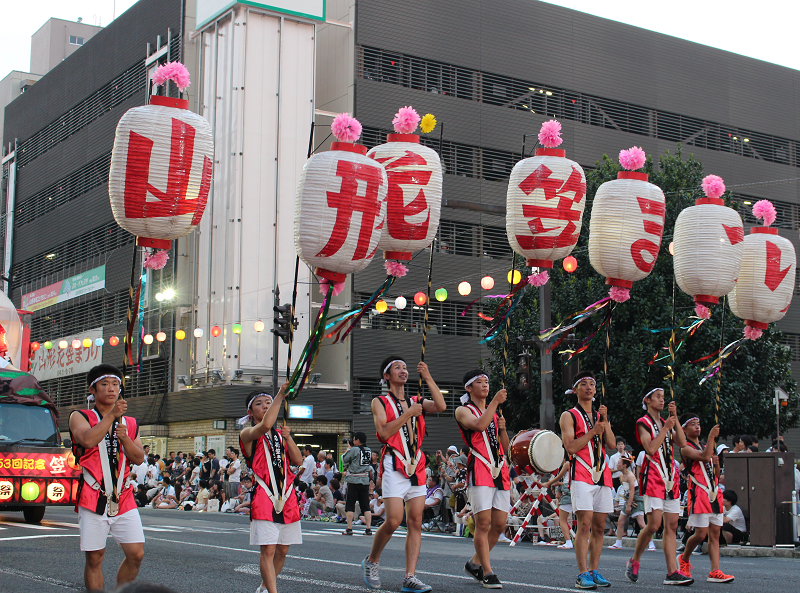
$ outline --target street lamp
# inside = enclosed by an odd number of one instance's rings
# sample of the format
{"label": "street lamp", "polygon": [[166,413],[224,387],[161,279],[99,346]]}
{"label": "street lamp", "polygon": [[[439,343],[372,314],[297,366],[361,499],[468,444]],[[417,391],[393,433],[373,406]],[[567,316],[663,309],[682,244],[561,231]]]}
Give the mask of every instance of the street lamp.
{"label": "street lamp", "polygon": [[774,400],[776,407],[776,434],[778,451],[780,451],[780,427],[779,422],[780,406],[788,406],[788,401],[789,397],[787,393],[779,387],[774,387],[775,396]]}

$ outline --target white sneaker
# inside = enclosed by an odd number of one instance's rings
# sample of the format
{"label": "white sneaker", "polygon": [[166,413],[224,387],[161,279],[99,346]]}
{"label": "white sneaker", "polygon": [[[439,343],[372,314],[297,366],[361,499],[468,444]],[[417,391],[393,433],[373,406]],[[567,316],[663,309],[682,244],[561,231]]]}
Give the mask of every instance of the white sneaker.
{"label": "white sneaker", "polygon": [[502,533],[498,539],[498,542],[506,543],[510,543],[512,541],[503,534]]}
{"label": "white sneaker", "polygon": [[616,542],[612,545],[608,546],[608,549],[613,549],[618,550],[623,548],[622,543],[620,542]]}
{"label": "white sneaker", "polygon": [[573,544],[571,539],[563,544],[558,546],[558,549],[573,549]]}
{"label": "white sneaker", "polygon": [[657,549],[653,543],[654,542],[650,542],[649,546],[647,550],[648,552],[651,551],[657,551]]}

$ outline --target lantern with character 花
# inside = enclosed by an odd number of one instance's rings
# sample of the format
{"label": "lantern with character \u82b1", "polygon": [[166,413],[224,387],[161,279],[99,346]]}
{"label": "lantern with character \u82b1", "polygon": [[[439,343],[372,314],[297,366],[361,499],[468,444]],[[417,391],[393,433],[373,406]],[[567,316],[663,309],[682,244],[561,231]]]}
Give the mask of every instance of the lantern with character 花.
{"label": "lantern with character \u82b1", "polygon": [[744,238],[742,263],[734,289],[729,293],[728,298],[731,311],[738,317],[745,320],[744,336],[752,340],[758,339],[771,322],[778,321],[784,317],[791,303],[795,285],[796,265],[796,252],[791,242],[778,234],[778,230],[770,227],[776,217],[776,210],[769,200],[759,200],[753,207],[753,215],[763,221],[763,226],[755,226],[750,229],[750,234]]}
{"label": "lantern with character \u82b1", "polygon": [[[185,236],[197,227],[203,215],[212,181],[213,139],[210,125],[204,118],[190,111],[188,100],[152,95],[148,105],[132,108],[123,115],[117,126],[109,176],[109,195],[114,218],[121,227],[137,237],[137,245],[159,251],[145,261],[145,267],[159,269],[165,266],[172,240]],[[181,93],[190,84],[188,71],[181,63],[166,63],[155,70],[153,81],[156,85],[165,85],[168,79],[174,81]]]}
{"label": "lantern with character \u82b1", "polygon": [[[554,261],[569,256],[576,244],[580,234],[585,203],[586,183],[585,173],[578,163],[566,158],[565,150],[556,148],[563,142],[560,136],[561,125],[557,120],[543,122],[538,138],[543,147],[535,149],[535,156],[518,161],[511,172],[507,193],[507,206],[506,229],[509,242],[514,251],[526,259],[527,265],[535,269],[552,268]],[[530,275],[529,282],[536,287],[548,282],[548,272],[543,271]]]}
{"label": "lantern with character \u82b1", "polygon": [[644,166],[646,159],[644,151],[637,146],[620,152],[620,162],[625,170],[619,171],[617,179],[603,183],[597,190],[592,207],[588,245],[590,264],[600,274],[606,277],[606,284],[611,285],[610,296],[613,301],[623,302],[629,299],[633,282],[647,277],[654,268],[658,255],[664,227],[666,209],[664,195],[660,188],[648,182],[648,174],[637,170]]}

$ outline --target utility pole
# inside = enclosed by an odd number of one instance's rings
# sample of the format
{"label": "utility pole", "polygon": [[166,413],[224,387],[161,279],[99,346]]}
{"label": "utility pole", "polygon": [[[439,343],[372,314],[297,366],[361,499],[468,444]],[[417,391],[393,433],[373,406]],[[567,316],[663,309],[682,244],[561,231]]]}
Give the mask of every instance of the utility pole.
{"label": "utility pole", "polygon": [[274,295],[274,326],[272,330],[273,336],[272,378],[272,394],[273,398],[278,392],[278,368],[279,346],[279,338],[278,330],[280,326],[277,324],[278,316],[277,310],[278,310],[280,303],[280,293],[279,288],[277,285],[273,291]]}

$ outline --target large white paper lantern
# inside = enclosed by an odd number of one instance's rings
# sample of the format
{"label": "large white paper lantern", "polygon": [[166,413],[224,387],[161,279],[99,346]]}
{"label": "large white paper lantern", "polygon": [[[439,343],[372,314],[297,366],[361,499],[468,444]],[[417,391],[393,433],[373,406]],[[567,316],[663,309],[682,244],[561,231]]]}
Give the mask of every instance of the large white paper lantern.
{"label": "large white paper lantern", "polygon": [[130,109],[122,117],[117,126],[109,176],[109,192],[112,212],[116,221],[121,227],[137,237],[137,243],[142,246],[169,250],[172,240],[185,236],[199,224],[206,205],[212,179],[213,139],[210,125],[204,118],[190,111],[187,100],[152,95],[149,105]]}
{"label": "large white paper lantern", "polygon": [[692,296],[695,302],[705,305],[717,304],[719,299],[733,290],[741,266],[744,244],[744,233],[742,219],[735,210],[725,206],[720,196],[726,191],[722,179],[714,175],[709,175],[702,181],[706,197],[696,200],[695,205],[681,211],[676,221],[674,233],[674,272],[678,286],[686,293]]}
{"label": "large white paper lantern", "polygon": [[[367,150],[365,146],[347,142],[334,142],[330,151],[313,155],[306,163],[301,174],[295,201],[294,234],[296,251],[300,258],[313,268],[316,275],[334,284],[341,285],[348,274],[360,271],[368,265],[376,252],[384,223],[386,209],[387,175],[381,164],[366,156]],[[358,135],[362,128],[358,123]]]}
{"label": "large white paper lantern", "polygon": [[[745,320],[745,336],[751,339],[757,339],[768,324],[783,319],[790,305],[795,287],[796,263],[796,252],[791,242],[778,234],[778,230],[767,226],[757,226],[750,229],[750,234],[744,238],[742,263],[734,289],[728,296],[731,311],[738,317]],[[764,200],[754,205],[754,215],[766,203],[773,207],[768,201]],[[765,217],[765,225],[774,221],[774,207],[771,221]]]}
{"label": "large white paper lantern", "polygon": [[428,247],[436,236],[440,218],[442,194],[442,168],[439,156],[435,151],[419,143],[419,134],[388,134],[386,143],[372,148],[366,155],[384,166],[388,181],[385,224],[382,230],[378,246],[383,252],[384,259],[410,261],[414,253]]}
{"label": "large white paper lantern", "polygon": [[[612,287],[610,291],[611,298],[619,302],[627,301],[632,283],[648,276],[654,267],[658,256],[664,225],[666,208],[664,195],[660,188],[648,182],[648,174],[633,170],[619,171],[617,180],[607,181],[599,187],[594,199],[591,214],[588,246],[590,263],[597,272],[606,277],[606,283]],[[645,155],[640,148],[634,147],[628,151],[621,151],[620,160],[627,169],[638,169],[644,165]]]}
{"label": "large white paper lantern", "polygon": [[586,179],[582,166],[565,157],[566,151],[554,147],[561,144],[560,123],[553,121],[544,122],[539,138],[544,147],[536,149],[534,156],[519,161],[512,170],[507,191],[507,205],[506,228],[508,240],[513,250],[524,258],[528,266],[539,268],[553,268],[553,262],[569,255],[577,243],[582,226],[582,218],[585,207]]}

